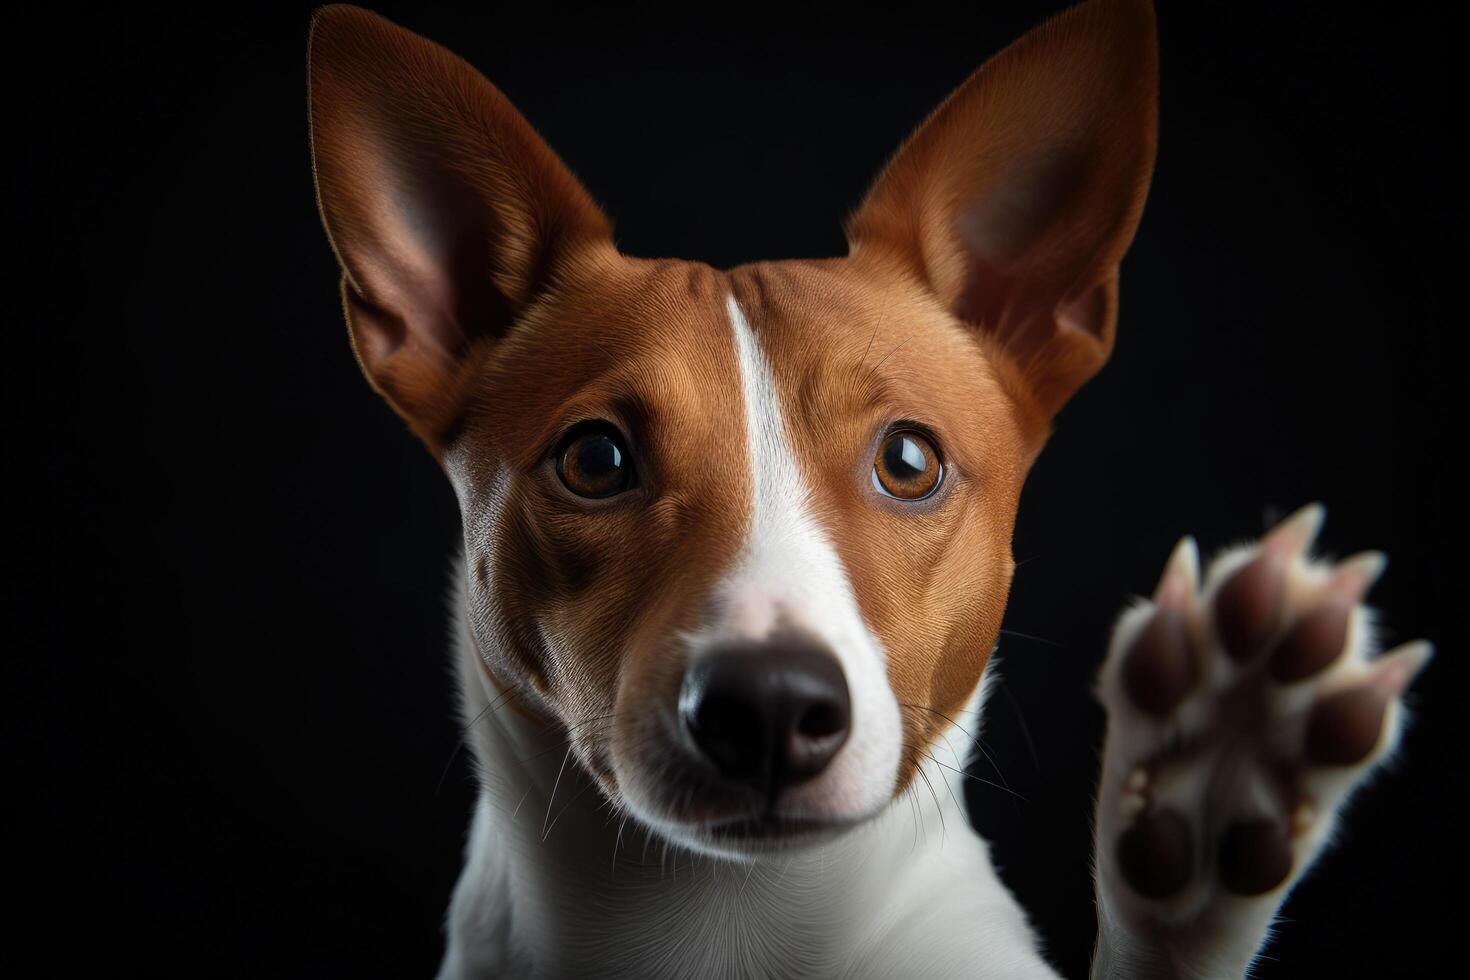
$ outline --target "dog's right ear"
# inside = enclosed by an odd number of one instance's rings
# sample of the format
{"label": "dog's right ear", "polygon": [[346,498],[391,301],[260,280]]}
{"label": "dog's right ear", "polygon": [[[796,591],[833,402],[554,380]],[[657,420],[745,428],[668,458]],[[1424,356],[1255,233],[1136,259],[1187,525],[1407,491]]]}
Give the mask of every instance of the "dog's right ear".
{"label": "dog's right ear", "polygon": [[342,292],[353,348],[371,383],[436,454],[460,417],[464,401],[466,356],[475,345],[502,336],[519,312],[538,295],[568,255],[611,241],[608,221],[569,171],[503,95],[472,67],[445,49],[370,12],[343,4],[320,8],[312,19],[308,60],[310,129],[314,174],[321,215],[343,271]]}

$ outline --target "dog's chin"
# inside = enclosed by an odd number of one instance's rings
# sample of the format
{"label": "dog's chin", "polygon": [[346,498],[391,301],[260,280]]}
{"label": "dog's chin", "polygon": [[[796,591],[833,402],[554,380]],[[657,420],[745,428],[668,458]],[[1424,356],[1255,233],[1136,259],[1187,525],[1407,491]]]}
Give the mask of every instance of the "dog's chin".
{"label": "dog's chin", "polygon": [[674,844],[705,855],[739,861],[750,861],[777,855],[783,856],[820,847],[835,840],[869,820],[870,816],[849,819],[811,818],[773,814],[746,814],[695,822],[653,821],[655,832]]}
{"label": "dog's chin", "polygon": [[785,854],[818,847],[834,840],[866,821],[862,819],[843,820],[790,818],[775,816],[741,817],[697,828],[705,850],[732,858],[750,859],[773,854]]}

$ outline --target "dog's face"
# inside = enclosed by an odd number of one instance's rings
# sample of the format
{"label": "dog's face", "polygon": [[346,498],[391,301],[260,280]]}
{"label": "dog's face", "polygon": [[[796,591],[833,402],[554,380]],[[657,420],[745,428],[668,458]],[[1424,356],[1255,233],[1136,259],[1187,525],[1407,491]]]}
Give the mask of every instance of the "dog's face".
{"label": "dog's face", "polygon": [[1153,159],[1155,76],[1151,9],[1141,2],[1094,2],[1051,21],[996,57],[955,93],[894,159],[847,227],[853,251],[842,259],[764,263],[722,272],[697,263],[626,258],[612,246],[606,218],[520,116],[481,76],[442,49],[355,8],[325,8],[314,21],[311,54],[313,149],[323,217],[344,269],[343,291],[354,347],[370,379],[441,460],[457,491],[464,519],[469,625],[488,680],[529,713],[563,728],[577,757],[613,801],[672,840],[725,854],[750,854],[835,832],[876,814],[909,784],[930,746],[974,692],[998,633],[1013,566],[1009,546],[1020,485],[1059,405],[1107,359],[1116,316],[1117,265],[1135,229]]}
{"label": "dog's face", "polygon": [[[755,671],[760,649],[799,647],[833,660],[847,689],[846,734],[825,767],[782,791],[778,811],[788,823],[850,822],[875,812],[909,779],[927,743],[973,691],[997,632],[1012,569],[1008,541],[1028,448],[1013,402],[979,345],[909,279],[863,272],[847,260],[755,266],[724,274],[693,263],[636,261],[607,253],[577,268],[517,329],[519,341],[487,355],[475,373],[463,427],[444,457],[464,509],[474,628],[496,678],[529,682],[538,708],[568,722],[579,756],[609,791],[648,821],[683,837],[719,832],[719,821],[764,814],[770,772],[729,780],[704,757],[679,706],[691,665],[728,652]],[[575,327],[596,323],[595,343]]]}

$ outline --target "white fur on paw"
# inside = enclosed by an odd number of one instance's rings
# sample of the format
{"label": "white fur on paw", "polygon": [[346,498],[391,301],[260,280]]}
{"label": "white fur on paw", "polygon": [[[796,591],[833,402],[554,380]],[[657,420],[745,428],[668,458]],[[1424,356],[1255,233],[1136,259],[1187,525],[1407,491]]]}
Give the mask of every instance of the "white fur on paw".
{"label": "white fur on paw", "polygon": [[1324,513],[1314,504],[1284,521],[1259,543],[1222,553],[1201,580],[1195,543],[1186,537],[1173,552],[1154,597],[1126,611],[1117,626],[1100,681],[1100,696],[1109,714],[1097,824],[1099,896],[1109,917],[1121,921],[1145,919],[1204,945],[1229,935],[1252,956],[1278,905],[1320,851],[1347,796],[1396,745],[1402,725],[1401,694],[1432,655],[1429,644],[1415,641],[1374,659],[1371,616],[1360,601],[1384,568],[1383,555],[1370,551],[1331,566],[1308,555]]}

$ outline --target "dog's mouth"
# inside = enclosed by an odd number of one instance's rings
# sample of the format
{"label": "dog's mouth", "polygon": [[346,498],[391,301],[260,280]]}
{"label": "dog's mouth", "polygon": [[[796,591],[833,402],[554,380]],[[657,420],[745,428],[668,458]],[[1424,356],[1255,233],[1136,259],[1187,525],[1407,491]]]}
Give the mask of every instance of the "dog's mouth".
{"label": "dog's mouth", "polygon": [[870,818],[871,813],[854,814],[813,812],[806,803],[780,799],[777,794],[764,793],[747,786],[734,785],[712,778],[703,767],[666,761],[661,768],[665,777],[657,785],[659,792],[652,810],[659,816],[650,822],[670,838],[730,856],[744,856],[775,851],[787,851],[829,841]]}

